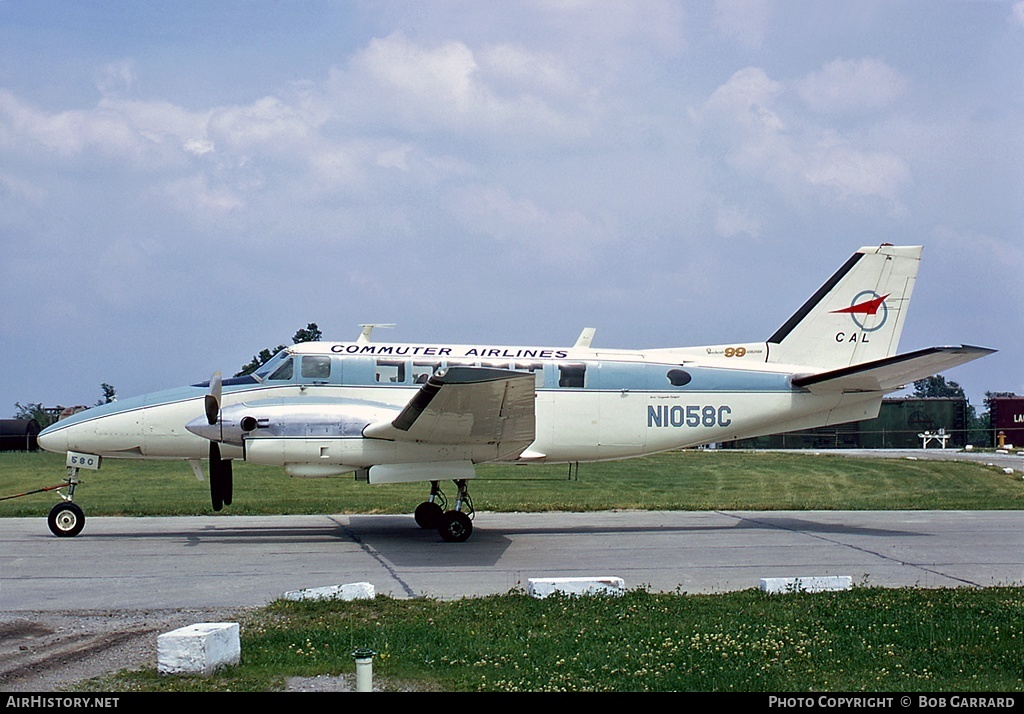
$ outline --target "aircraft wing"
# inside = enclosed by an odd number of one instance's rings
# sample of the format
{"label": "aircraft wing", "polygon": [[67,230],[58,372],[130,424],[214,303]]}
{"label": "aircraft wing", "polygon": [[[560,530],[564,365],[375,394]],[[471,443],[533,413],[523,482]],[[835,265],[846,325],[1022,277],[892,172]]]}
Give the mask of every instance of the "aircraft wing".
{"label": "aircraft wing", "polygon": [[369,424],[363,431],[364,437],[441,444],[502,444],[502,451],[517,452],[528,446],[535,439],[535,378],[533,374],[500,369],[454,366],[429,378],[394,419]]}
{"label": "aircraft wing", "polygon": [[995,352],[993,349],[963,345],[928,348],[830,371],[794,377],[792,381],[793,386],[808,389],[812,392],[884,392],[893,391],[913,382]]}

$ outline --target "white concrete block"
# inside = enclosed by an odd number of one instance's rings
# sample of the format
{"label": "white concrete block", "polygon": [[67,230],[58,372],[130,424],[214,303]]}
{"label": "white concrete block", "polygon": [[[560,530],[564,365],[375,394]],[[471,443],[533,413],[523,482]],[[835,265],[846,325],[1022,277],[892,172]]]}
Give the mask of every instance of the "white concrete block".
{"label": "white concrete block", "polygon": [[158,671],[162,674],[198,674],[209,675],[220,666],[234,664],[240,662],[240,632],[238,623],[199,623],[159,635],[157,639]]}
{"label": "white concrete block", "polygon": [[852,588],[852,576],[813,576],[811,577],[767,578],[760,579],[760,590],[770,593],[807,592],[818,592],[848,590]]}
{"label": "white concrete block", "polygon": [[528,595],[537,598],[544,598],[555,593],[578,595],[621,595],[624,591],[624,582],[622,578],[610,576],[601,577],[573,577],[528,579]]}
{"label": "white concrete block", "polygon": [[283,599],[296,601],[305,600],[342,600],[371,599],[375,598],[375,590],[373,584],[366,582],[345,584],[284,592]]}

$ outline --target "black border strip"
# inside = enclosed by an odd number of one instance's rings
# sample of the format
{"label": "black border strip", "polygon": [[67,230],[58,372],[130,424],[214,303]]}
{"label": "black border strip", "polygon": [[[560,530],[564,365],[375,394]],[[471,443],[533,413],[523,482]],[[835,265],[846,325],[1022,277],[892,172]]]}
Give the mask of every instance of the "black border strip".
{"label": "black border strip", "polygon": [[838,271],[810,297],[799,310],[791,316],[787,322],[774,333],[767,341],[769,343],[780,344],[788,335],[816,306],[858,262],[866,254],[858,252],[852,255]]}

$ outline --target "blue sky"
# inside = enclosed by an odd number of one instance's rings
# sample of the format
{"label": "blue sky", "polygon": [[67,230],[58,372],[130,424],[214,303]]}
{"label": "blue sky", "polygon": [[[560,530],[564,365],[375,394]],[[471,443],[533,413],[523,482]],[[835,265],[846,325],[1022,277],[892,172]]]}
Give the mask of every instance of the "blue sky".
{"label": "blue sky", "polygon": [[535,2],[197,2],[0,0],[0,375],[0,416],[13,415],[15,403],[92,404],[106,381],[124,397],[235,372],[262,348],[288,342],[296,329],[316,321],[327,339],[354,339],[362,322],[397,323],[379,340],[565,346],[587,325],[598,328],[594,345],[629,348],[765,340],[857,247],[885,242],[926,246],[901,350],[958,342],[993,347],[1000,353],[949,372],[979,407],[985,390],[1024,392],[1024,3],[907,1]]}

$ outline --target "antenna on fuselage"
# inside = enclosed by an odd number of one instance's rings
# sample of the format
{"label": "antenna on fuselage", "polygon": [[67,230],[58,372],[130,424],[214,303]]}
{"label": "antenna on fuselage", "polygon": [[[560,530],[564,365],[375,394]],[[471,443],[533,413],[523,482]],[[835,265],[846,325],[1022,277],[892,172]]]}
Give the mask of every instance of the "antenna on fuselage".
{"label": "antenna on fuselage", "polygon": [[577,348],[590,348],[592,340],[597,329],[592,327],[587,327],[582,330],[574,346]]}
{"label": "antenna on fuselage", "polygon": [[395,327],[395,323],[370,323],[358,325],[362,328],[361,333],[357,339],[357,343],[366,343],[370,342],[370,336],[374,328],[391,328]]}

